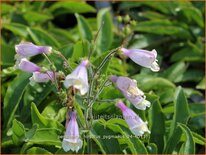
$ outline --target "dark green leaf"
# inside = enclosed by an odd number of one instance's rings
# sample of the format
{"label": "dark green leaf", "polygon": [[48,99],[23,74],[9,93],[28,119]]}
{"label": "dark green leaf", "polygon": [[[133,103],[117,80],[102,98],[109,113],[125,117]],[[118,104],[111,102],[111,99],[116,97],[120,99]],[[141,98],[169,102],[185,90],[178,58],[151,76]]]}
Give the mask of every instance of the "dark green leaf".
{"label": "dark green leaf", "polygon": [[4,108],[3,106],[4,114],[4,126],[8,128],[10,126],[14,116],[17,109],[23,93],[26,87],[29,82],[29,78],[31,75],[32,74],[25,73],[21,73],[11,82],[7,90],[6,95],[4,99]]}
{"label": "dark green leaf", "polygon": [[165,153],[172,153],[174,150],[177,144],[180,139],[182,131],[180,130],[182,129],[177,128],[177,123],[187,124],[188,120],[190,115],[187,101],[182,88],[180,87],[178,87],[176,91],[175,100],[175,109],[173,118],[170,129],[169,138],[165,149]]}
{"label": "dark green leaf", "polygon": [[25,152],[28,154],[53,154],[45,149],[38,147],[33,147],[29,149]]}
{"label": "dark green leaf", "polygon": [[180,123],[179,122],[178,127],[180,127],[184,134],[184,135],[186,138],[185,142],[182,144],[181,152],[178,153],[185,154],[195,154],[195,145],[192,134],[190,130],[186,125]]}
{"label": "dark green leaf", "polygon": [[26,29],[32,39],[35,43],[35,44],[42,45],[50,45],[50,46],[58,48],[60,45],[56,39],[52,37],[49,33],[44,30],[40,28],[28,28]]}
{"label": "dark green leaf", "polygon": [[31,105],[31,111],[32,123],[34,124],[38,124],[40,128],[46,128],[44,127],[51,128],[55,128],[55,129],[60,131],[61,134],[64,130],[65,129],[63,125],[56,121],[51,119],[46,118],[40,114],[35,104],[33,102]]}
{"label": "dark green leaf", "polygon": [[75,14],[76,18],[77,18],[79,33],[81,37],[82,40],[86,40],[85,39],[89,41],[93,40],[92,39],[92,32],[90,28],[90,26],[87,21],[84,17],[78,14]]}
{"label": "dark green leaf", "polygon": [[97,49],[99,52],[99,53],[107,51],[110,47],[113,39],[112,24],[112,18],[110,13],[110,9],[106,8],[105,9],[101,9],[98,13],[97,18],[97,24],[98,28],[102,28],[101,29],[98,36],[97,41]]}
{"label": "dark green leaf", "polygon": [[[158,153],[162,153],[164,146],[165,122],[165,120],[161,105],[160,104],[157,97],[152,95],[148,97],[147,98],[151,101],[152,107],[148,110],[150,110],[149,116],[151,125],[151,131],[150,142],[156,144],[158,149]],[[157,119],[158,121],[158,122],[156,121]]]}
{"label": "dark green leaf", "polygon": [[54,4],[50,7],[50,11],[53,12],[55,11],[56,16],[57,15],[65,13],[81,13],[94,12],[96,11],[95,8],[94,8],[86,3],[82,2],[58,2]]}

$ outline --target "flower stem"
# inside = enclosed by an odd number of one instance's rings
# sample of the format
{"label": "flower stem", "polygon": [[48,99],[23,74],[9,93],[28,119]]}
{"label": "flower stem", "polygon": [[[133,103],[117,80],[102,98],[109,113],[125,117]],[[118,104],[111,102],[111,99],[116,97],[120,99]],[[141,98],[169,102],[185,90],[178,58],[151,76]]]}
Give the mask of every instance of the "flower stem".
{"label": "flower stem", "polygon": [[[47,73],[47,74],[51,79],[51,81],[53,81],[53,83],[55,86],[58,92],[59,90],[58,82],[57,82],[55,70],[51,67],[50,68],[52,71],[54,75],[54,80],[52,80],[52,77]],[[44,56],[47,60],[51,66],[55,66],[54,65],[49,58],[44,52],[43,54]]]}
{"label": "flower stem", "polygon": [[66,68],[67,66],[69,70],[72,71],[72,68],[68,62],[68,61],[62,53],[58,51],[54,50],[53,50],[55,54],[59,56],[59,57],[63,59],[66,64]]}

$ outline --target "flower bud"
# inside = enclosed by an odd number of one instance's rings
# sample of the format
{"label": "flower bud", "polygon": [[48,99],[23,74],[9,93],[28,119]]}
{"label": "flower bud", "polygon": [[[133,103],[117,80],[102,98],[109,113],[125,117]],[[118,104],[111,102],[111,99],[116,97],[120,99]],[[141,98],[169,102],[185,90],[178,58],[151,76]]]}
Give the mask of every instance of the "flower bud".
{"label": "flower bud", "polygon": [[21,43],[17,45],[15,45],[15,49],[17,54],[21,57],[30,57],[38,54],[47,53],[51,52],[52,48],[53,47],[47,46],[41,46],[33,45],[35,44],[28,42],[30,43]]}
{"label": "flower bud", "polygon": [[23,70],[21,71],[32,72],[30,73],[34,72],[42,70],[41,69],[41,67],[40,67],[26,59],[27,58],[23,58],[20,60],[16,61],[16,63],[15,67],[18,69]]}

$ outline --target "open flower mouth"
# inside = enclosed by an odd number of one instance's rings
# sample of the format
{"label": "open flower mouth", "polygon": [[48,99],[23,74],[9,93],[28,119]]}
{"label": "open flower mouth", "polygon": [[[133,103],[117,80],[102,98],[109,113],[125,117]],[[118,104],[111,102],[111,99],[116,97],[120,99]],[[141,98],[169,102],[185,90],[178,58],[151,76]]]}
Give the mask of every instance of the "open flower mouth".
{"label": "open flower mouth", "polygon": [[136,87],[130,85],[127,90],[129,96],[131,97],[144,96],[144,94],[141,90]]}

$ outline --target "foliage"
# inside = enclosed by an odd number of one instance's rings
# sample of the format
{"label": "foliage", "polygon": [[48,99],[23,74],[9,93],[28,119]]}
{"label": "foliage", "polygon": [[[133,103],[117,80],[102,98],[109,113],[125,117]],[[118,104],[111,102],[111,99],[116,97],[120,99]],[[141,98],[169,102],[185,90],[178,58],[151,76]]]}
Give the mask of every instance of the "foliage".
{"label": "foliage", "polygon": [[[62,105],[55,94],[56,90],[50,83],[30,85],[28,80],[31,75],[14,69],[14,58],[15,52],[14,45],[22,41],[29,41],[39,45],[49,45],[60,51],[68,60],[74,62],[70,66],[75,67],[79,58],[87,56],[91,48],[95,49],[91,58],[92,64],[98,65],[110,51],[123,44],[130,48],[156,49],[158,53],[158,58],[161,69],[159,73],[153,73],[148,69],[137,66],[132,62],[119,55],[110,60],[103,68],[101,74],[91,78],[98,78],[100,82],[105,81],[105,76],[114,74],[119,75],[130,76],[137,80],[139,88],[145,92],[148,99],[153,105],[144,112],[138,110],[134,111],[147,121],[152,134],[139,138],[126,138],[131,132],[123,119],[112,117],[121,114],[109,100],[122,97],[119,92],[110,86],[104,88],[102,94],[98,96],[98,100],[108,99],[108,102],[95,102],[92,110],[94,119],[93,127],[89,134],[92,140],[90,144],[84,141],[84,145],[90,145],[90,149],[84,146],[78,153],[108,153],[149,154],[164,153],[199,154],[204,152],[205,109],[204,104],[205,83],[204,70],[204,39],[204,12],[205,2],[174,1],[168,2],[95,2],[102,6],[107,3],[110,7],[98,10],[93,6],[85,2],[6,2],[2,3],[2,41],[1,78],[2,82],[1,91],[3,102],[2,153],[57,154],[65,153],[61,147],[62,136],[64,132],[66,109]],[[77,95],[75,105],[78,115],[78,120],[81,129],[85,123],[83,112],[85,111],[85,104]],[[48,64],[41,56],[35,56],[31,60],[38,64]],[[50,57],[59,68],[63,65],[60,60]],[[107,138],[112,135],[125,137],[123,138]],[[100,116],[109,115],[109,118],[101,119]],[[83,136],[87,131],[82,131],[81,135]],[[101,26],[98,36],[95,35]],[[133,110],[135,108],[128,103]],[[69,23],[76,21],[73,25]]]}

